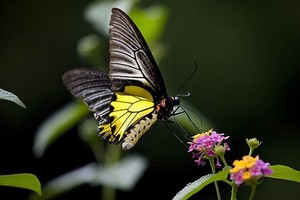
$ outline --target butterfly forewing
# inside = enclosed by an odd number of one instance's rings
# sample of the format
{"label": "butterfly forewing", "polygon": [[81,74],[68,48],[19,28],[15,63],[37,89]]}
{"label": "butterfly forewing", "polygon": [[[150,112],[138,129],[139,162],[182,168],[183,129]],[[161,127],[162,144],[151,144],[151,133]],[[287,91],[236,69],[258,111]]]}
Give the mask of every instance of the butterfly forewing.
{"label": "butterfly forewing", "polygon": [[165,85],[160,72],[151,52],[145,40],[140,32],[132,20],[122,11],[116,8],[112,8],[112,14],[110,24],[111,25],[110,32],[111,36],[110,41],[110,67],[109,76],[112,82],[113,88],[118,89],[126,85],[137,84],[143,86],[148,86],[150,89],[152,94],[159,94],[163,96],[167,96]]}

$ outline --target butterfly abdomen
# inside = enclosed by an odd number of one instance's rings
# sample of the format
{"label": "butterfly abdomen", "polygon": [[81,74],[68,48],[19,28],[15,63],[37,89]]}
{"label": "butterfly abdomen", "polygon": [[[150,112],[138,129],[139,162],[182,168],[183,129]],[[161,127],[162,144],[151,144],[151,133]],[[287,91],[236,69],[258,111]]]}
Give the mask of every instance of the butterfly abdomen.
{"label": "butterfly abdomen", "polygon": [[151,126],[157,121],[157,114],[155,113],[151,113],[151,115],[148,115],[146,116],[137,123],[130,129],[129,129],[127,134],[126,132],[126,136],[122,144],[122,148],[125,150],[131,149],[137,143],[139,139],[144,133],[148,131]]}

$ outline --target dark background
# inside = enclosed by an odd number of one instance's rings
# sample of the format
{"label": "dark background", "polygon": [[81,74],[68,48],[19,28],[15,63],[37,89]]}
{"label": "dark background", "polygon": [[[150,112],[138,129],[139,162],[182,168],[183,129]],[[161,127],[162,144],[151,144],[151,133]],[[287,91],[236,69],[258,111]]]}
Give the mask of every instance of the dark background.
{"label": "dark background", "polygon": [[[167,54],[159,64],[170,95],[174,94],[194,68],[194,61],[199,66],[198,72],[185,88],[193,95],[187,99],[212,121],[217,129],[229,135],[232,150],[228,156],[230,163],[248,152],[244,139],[254,136],[263,141],[261,148],[256,152],[264,160],[276,164],[284,164],[296,169],[300,169],[299,152],[300,137],[299,133],[300,67],[300,22],[299,1],[259,1],[255,2],[227,1],[165,1],[164,5],[169,9],[169,20],[162,40],[167,46]],[[36,0],[24,1],[0,1],[0,87],[16,94],[27,106],[26,110],[6,101],[0,101],[0,174],[27,172],[37,175],[42,184],[70,170],[90,162],[94,159],[88,147],[79,139],[77,134],[71,133],[64,136],[50,147],[42,158],[35,158],[32,153],[33,138],[37,128],[49,115],[73,99],[61,83],[61,74],[72,67],[81,67],[86,64],[76,55],[77,40],[95,31],[83,18],[83,10],[93,1],[56,1],[40,1]],[[170,199],[186,184],[209,172],[207,168],[196,167],[186,150],[176,139],[158,124],[141,141],[133,151],[146,156],[150,161],[150,167],[133,192],[118,192],[118,199],[140,199],[146,196],[152,198]],[[279,199],[295,199],[299,189],[299,184],[282,181],[273,181],[268,179],[258,189],[258,199],[268,198]],[[66,194],[60,199],[69,199],[80,196],[95,199],[100,199],[100,189],[88,186],[84,186]],[[29,191],[0,187],[0,195],[10,195],[10,199],[16,198],[26,199]],[[215,199],[213,188],[207,188],[201,194],[207,199]],[[140,6],[149,6],[155,3],[149,0],[141,2]],[[229,197],[229,188],[225,188],[225,197]],[[250,192],[244,188],[245,193]]]}

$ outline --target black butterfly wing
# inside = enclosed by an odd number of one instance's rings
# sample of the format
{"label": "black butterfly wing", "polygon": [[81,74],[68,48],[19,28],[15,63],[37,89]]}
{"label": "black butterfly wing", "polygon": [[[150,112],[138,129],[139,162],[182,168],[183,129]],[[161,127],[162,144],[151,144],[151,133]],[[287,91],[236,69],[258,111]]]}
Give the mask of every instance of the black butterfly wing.
{"label": "black butterfly wing", "polygon": [[104,123],[108,120],[110,111],[110,104],[112,97],[114,93],[111,90],[111,82],[109,78],[107,73],[95,70],[89,69],[74,69],[64,73],[62,77],[63,83],[70,92],[76,97],[82,98],[92,112],[93,112],[96,119],[100,120],[99,124]]}
{"label": "black butterfly wing", "polygon": [[165,85],[161,74],[150,50],[144,38],[132,20],[124,12],[117,8],[113,8],[110,24],[111,25],[110,32],[111,36],[110,41],[110,64],[109,77],[112,82],[113,90],[118,90],[127,85],[137,85],[148,88],[153,95],[167,96]]}

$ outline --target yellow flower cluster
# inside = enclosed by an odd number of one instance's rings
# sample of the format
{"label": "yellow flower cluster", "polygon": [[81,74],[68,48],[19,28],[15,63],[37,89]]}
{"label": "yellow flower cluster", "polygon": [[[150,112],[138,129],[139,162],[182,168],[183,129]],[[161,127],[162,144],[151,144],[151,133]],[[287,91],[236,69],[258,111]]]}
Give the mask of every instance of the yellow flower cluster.
{"label": "yellow flower cluster", "polygon": [[251,174],[250,171],[248,171],[250,168],[254,166],[259,158],[257,155],[254,159],[254,157],[250,156],[246,155],[248,156],[243,156],[242,160],[235,160],[233,163],[234,168],[230,169],[230,173],[236,173],[241,170],[245,171],[244,172],[243,175],[243,179],[246,180],[251,178]]}
{"label": "yellow flower cluster", "polygon": [[247,155],[242,158],[242,160],[235,160],[233,164],[234,168],[230,169],[230,173],[231,173],[230,179],[233,180],[236,185],[240,185],[241,184],[245,181],[245,182],[249,182],[252,180],[257,180],[261,178],[266,175],[269,175],[273,173],[272,169],[270,167],[270,163],[262,161],[259,157],[259,156],[254,157]]}
{"label": "yellow flower cluster", "polygon": [[214,129],[211,129],[205,132],[194,135],[193,138],[194,138],[193,141],[197,140],[199,138],[203,137],[205,135],[209,135],[207,136],[211,135],[211,134],[213,130]]}

